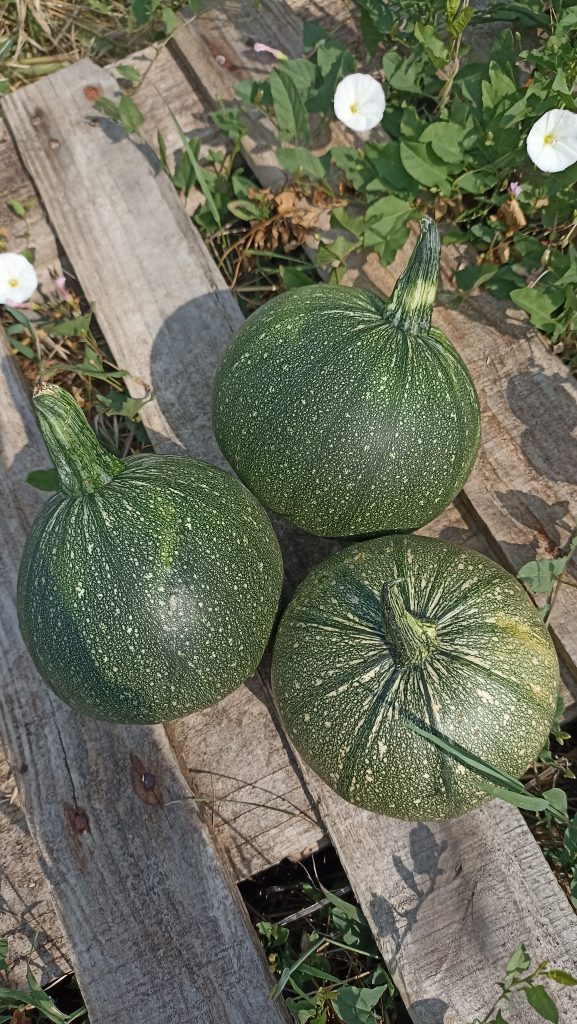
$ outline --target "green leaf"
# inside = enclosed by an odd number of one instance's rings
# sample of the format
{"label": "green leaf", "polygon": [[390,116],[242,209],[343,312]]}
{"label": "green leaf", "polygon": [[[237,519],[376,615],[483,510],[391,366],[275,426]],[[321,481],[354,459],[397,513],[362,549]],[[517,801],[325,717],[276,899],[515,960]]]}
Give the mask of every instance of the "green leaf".
{"label": "green leaf", "polygon": [[139,71],[131,65],[119,64],[115,66],[116,72],[125,80],[135,83],[139,83],[141,75]]}
{"label": "green leaf", "polygon": [[287,266],[280,267],[280,275],[287,290],[300,287],[307,286],[313,284],[313,280],[307,272],[295,267]]}
{"label": "green leaf", "polygon": [[94,108],[101,112],[115,122],[120,122],[120,118],[119,105],[113,101],[106,97],[98,97],[94,103]]}
{"label": "green leaf", "polygon": [[531,961],[530,957],[524,944],[522,942],[516,949],[506,966],[506,973],[508,974],[517,973],[525,971],[530,967]]}
{"label": "green leaf", "polygon": [[143,26],[149,22],[158,4],[158,0],[132,0],[131,7],[131,11],[137,26]]}
{"label": "green leaf", "polygon": [[101,402],[107,409],[107,414],[114,414],[123,416],[133,421],[139,414],[142,407],[150,401],[152,396],[138,399],[130,397],[123,392],[112,390],[108,396],[99,396]]}
{"label": "green leaf", "polygon": [[525,988],[524,991],[529,1004],[543,1019],[548,1021],[552,1024],[558,1024],[559,1020],[559,1013],[556,1005],[547,991],[542,985],[534,985],[529,988]]}
{"label": "green leaf", "polygon": [[[333,108],[334,94],[337,84],[340,79],[353,71],[354,67],[354,58],[349,51],[334,47],[332,51],[337,53],[335,61],[330,67],[322,83],[313,93],[307,103],[307,109],[312,112],[323,113],[332,112]],[[319,49],[318,56],[324,51]]]}
{"label": "green leaf", "polygon": [[452,38],[456,38],[463,33],[476,13],[473,7],[467,7],[456,17],[447,22],[447,31]]}
{"label": "green leaf", "polygon": [[121,97],[118,107],[119,116],[123,129],[129,134],[136,132],[144,120],[144,116],[132,98],[126,94]]}
{"label": "green leaf", "polygon": [[343,235],[338,235],[332,242],[320,242],[317,253],[317,263],[321,266],[333,262],[344,263],[348,255],[360,247],[360,240],[349,240]]}
{"label": "green leaf", "polygon": [[414,34],[416,38],[421,44],[430,61],[437,70],[442,67],[449,61],[449,52],[443,41],[437,34],[432,25],[416,22],[414,28]]}
{"label": "green leaf", "polygon": [[275,999],[281,994],[292,975],[296,972],[309,956],[311,956],[326,940],[323,936],[310,944],[306,951],[294,962],[289,966],[284,968],[280,977],[273,987],[270,998]]}
{"label": "green leaf", "polygon": [[552,808],[566,817],[568,812],[567,795],[565,791],[559,788],[551,788],[543,793],[543,797]]}
{"label": "green leaf", "polygon": [[334,1007],[344,1024],[377,1024],[373,1008],[381,998],[386,989],[384,985],[376,988],[361,988],[346,984],[340,988],[333,1002]]}
{"label": "green leaf", "polygon": [[196,153],[191,141],[186,136],[176,118],[174,114],[170,112],[187,156],[193,169],[198,182],[205,198],[207,205],[216,224],[220,227],[222,223],[220,214],[217,208],[206,177],[200,165],[196,154],[199,150],[200,146],[197,139],[195,140],[197,147]]}
{"label": "green leaf", "polygon": [[22,203],[15,199],[10,198],[6,201],[6,205],[19,217],[25,220],[26,216],[26,208]]}
{"label": "green leaf", "polygon": [[510,106],[512,99],[516,97],[517,85],[496,62],[490,61],[488,77],[482,81],[481,90],[483,109],[486,115],[490,115],[505,106]]}
{"label": "green leaf", "polygon": [[40,326],[50,335],[72,337],[84,335],[88,332],[91,323],[92,313],[88,313],[74,318],[55,321],[41,321]]}
{"label": "green leaf", "polygon": [[[384,143],[368,143],[365,147],[365,156],[366,164],[375,171],[381,191],[389,190],[405,192],[416,194],[418,190],[414,179],[405,169],[401,160],[400,151],[400,143],[396,141],[389,141]],[[373,191],[371,181],[366,186],[366,191]]]}
{"label": "green leaf", "polygon": [[227,205],[229,211],[236,217],[241,220],[248,222],[261,219],[262,207],[256,202],[247,199],[231,200]]}
{"label": "green leaf", "polygon": [[7,972],[8,968],[8,950],[9,946],[8,939],[4,938],[0,938],[0,972]]}
{"label": "green leaf", "polygon": [[328,161],[323,162],[321,159],[309,150],[303,147],[292,147],[277,150],[277,157],[278,161],[282,167],[294,173],[301,174],[313,180],[322,180],[326,176],[327,170],[326,165]]}
{"label": "green leaf", "polygon": [[316,78],[317,71],[314,62],[303,58],[295,58],[293,59],[283,60],[282,64],[277,66],[275,70],[280,71],[282,76],[291,79],[304,102]]}
{"label": "green leaf", "polygon": [[463,163],[463,146],[464,130],[462,126],[453,122],[437,121],[427,126],[420,136],[419,142],[430,143],[435,154],[445,163]]}
{"label": "green leaf", "polygon": [[340,61],[343,55],[344,51],[343,47],[331,41],[323,44],[318,48],[316,54],[317,64],[323,78],[329,75],[335,64]]}
{"label": "green leaf", "polygon": [[29,346],[21,342],[13,336],[10,328],[9,327],[6,333],[10,336],[10,345],[26,358],[36,362],[37,356],[35,351]]}
{"label": "green leaf", "polygon": [[28,969],[27,976],[27,983],[30,990],[30,994],[28,998],[28,1002],[42,1012],[48,1019],[56,1024],[66,1024],[68,1017],[58,1009],[49,994],[43,990],[35,978],[30,969]]}
{"label": "green leaf", "polygon": [[423,84],[426,77],[425,65],[430,67],[427,57],[420,51],[415,52],[412,56],[405,57],[392,49],[383,55],[382,63],[383,75],[395,92],[404,92],[421,95],[423,91]]}
{"label": "green leaf", "polygon": [[527,312],[533,325],[538,328],[546,330],[551,328],[554,324],[554,313],[563,304],[564,294],[558,289],[551,287],[543,289],[525,287],[511,290],[510,299]]}
{"label": "green leaf", "polygon": [[333,162],[339,169],[343,171],[347,179],[356,191],[363,191],[365,187],[367,179],[367,169],[366,164],[360,155],[357,149],[351,147],[337,146],[332,149],[330,154]]}
{"label": "green leaf", "polygon": [[269,79],[275,115],[279,129],[286,138],[308,141],[309,133],[308,116],[300,93],[290,75],[284,73],[283,69],[276,67],[272,72]]}
{"label": "green leaf", "polygon": [[479,170],[472,170],[460,175],[454,179],[452,185],[453,191],[461,191],[480,196],[495,186],[495,177],[494,172]]}
{"label": "green leaf", "polygon": [[364,228],[365,220],[363,217],[356,217],[349,214],[347,207],[334,207],[331,213],[331,227],[340,227],[352,235],[357,239],[361,239]]}
{"label": "green leaf", "polygon": [[157,133],[157,142],[159,154],[159,159],[161,168],[166,174],[170,176],[170,170],[168,162],[168,156],[166,144],[164,137],[159,130]]}
{"label": "green leaf", "polygon": [[497,272],[499,268],[496,264],[480,264],[473,266],[463,268],[455,273],[455,280],[460,290],[469,291],[489,281]]}
{"label": "green leaf", "polygon": [[421,184],[430,187],[437,187],[448,194],[449,186],[445,169],[435,155],[431,147],[425,143],[408,141],[400,141],[400,156],[403,165],[408,174]]}
{"label": "green leaf", "polygon": [[560,969],[554,969],[546,971],[546,976],[557,983],[568,986],[573,986],[577,985],[577,978],[576,978],[568,972]]}
{"label": "green leaf", "polygon": [[32,471],[26,476],[26,482],[37,489],[42,491],[53,492],[60,490],[60,481],[58,471],[53,467],[49,469]]}
{"label": "green leaf", "polygon": [[0,95],[7,95],[11,92],[10,82],[5,79],[0,79]]}
{"label": "green leaf", "polygon": [[211,120],[230,139],[235,142],[246,134],[247,126],[236,107],[224,108],[210,113]]}
{"label": "green leaf", "polygon": [[170,35],[178,29],[180,23],[175,11],[168,7],[163,7],[161,12],[166,34]]}
{"label": "green leaf", "polygon": [[392,194],[381,198],[367,207],[365,215],[365,226],[364,240],[366,245],[370,246],[374,240],[383,239],[405,223],[414,212],[414,208],[405,200]]}
{"label": "green leaf", "polygon": [[305,21],[303,24],[303,47],[306,52],[312,50],[320,43],[326,39],[326,30],[317,23]]}

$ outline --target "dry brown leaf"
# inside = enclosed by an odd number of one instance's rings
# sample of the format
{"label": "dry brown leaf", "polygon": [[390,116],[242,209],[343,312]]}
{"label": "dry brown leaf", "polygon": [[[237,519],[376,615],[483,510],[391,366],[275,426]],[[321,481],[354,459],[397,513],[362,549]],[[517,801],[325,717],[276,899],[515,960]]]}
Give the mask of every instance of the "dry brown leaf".
{"label": "dry brown leaf", "polygon": [[512,231],[519,230],[526,226],[527,222],[526,218],[517,200],[512,197],[505,201],[499,208],[499,217],[505,221],[508,229]]}
{"label": "dry brown leaf", "polygon": [[33,1024],[33,1021],[31,1017],[27,1015],[25,1008],[20,1008],[13,1011],[11,1019],[10,1024]]}

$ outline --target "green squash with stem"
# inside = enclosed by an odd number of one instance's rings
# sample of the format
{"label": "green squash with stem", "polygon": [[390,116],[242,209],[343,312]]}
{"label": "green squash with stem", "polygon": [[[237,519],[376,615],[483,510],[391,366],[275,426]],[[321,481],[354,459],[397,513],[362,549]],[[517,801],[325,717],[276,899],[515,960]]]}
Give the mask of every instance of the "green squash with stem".
{"label": "green squash with stem", "polygon": [[154,723],[177,718],[218,702],[253,673],[262,656],[275,619],[283,577],[281,553],[268,518],[256,500],[232,476],[204,462],[185,457],[144,454],[121,459],[103,449],[74,399],[58,385],[39,385],[33,400],[44,438],[60,478],[61,490],[47,501],[33,525],[24,550],[18,584],[18,615],[22,634],[40,675],[56,694],[75,709],[96,718],[127,723]]}
{"label": "green squash with stem", "polygon": [[353,545],[324,562],[302,584],[281,620],[273,653],[273,692],[286,732],[306,763],[343,798],[368,810],[407,820],[445,819],[461,815],[489,798],[482,775],[422,735],[427,732],[511,775],[519,777],[544,746],[556,708],[559,678],[556,654],[546,628],[524,589],[508,572],[479,553],[421,536],[391,536]]}
{"label": "green squash with stem", "polygon": [[319,285],[295,289],[277,297],[252,314],[235,335],[216,373],[213,395],[213,427],[222,452],[247,487],[265,505],[294,524],[314,534],[339,537],[412,530],[432,520],[452,501],[467,479],[476,458],[480,437],[480,417],[477,395],[467,369],[443,332],[430,325],[439,269],[440,247],[438,231],[433,219],[422,218],[419,239],[390,300],[359,288]]}

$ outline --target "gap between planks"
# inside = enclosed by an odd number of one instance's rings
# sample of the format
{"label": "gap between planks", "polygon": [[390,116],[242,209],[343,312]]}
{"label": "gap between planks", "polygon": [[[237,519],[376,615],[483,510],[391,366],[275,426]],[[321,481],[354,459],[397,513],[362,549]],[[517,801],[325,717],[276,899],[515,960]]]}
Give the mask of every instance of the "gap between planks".
{"label": "gap between planks", "polygon": [[[83,100],[83,87],[98,81],[107,92],[115,88],[109,76],[86,61],[12,96],[5,106],[9,122],[54,226],[89,299],[96,301],[100,324],[119,363],[155,386],[158,403],[145,409],[159,448],[179,443],[194,454],[215,459],[214,441],[209,430],[209,381],[215,363],[241,314],[219,279],[203,245],[147,151],[92,120],[93,112]],[[572,912],[519,813],[509,806],[493,803],[459,821],[418,826],[366,814],[343,802],[304,771],[354,888],[416,1022],[427,1024],[463,1020],[485,1011],[508,956],[521,940],[529,943],[533,955],[575,970],[573,950],[577,945],[577,925]],[[214,721],[204,721],[202,729],[214,779],[219,779],[221,757],[229,742],[216,708]],[[288,576],[293,580],[304,571],[303,561],[320,557],[309,549],[310,539],[296,535],[285,548]],[[255,735],[249,726],[240,745],[244,766],[275,726],[272,717],[262,722],[267,735]],[[463,512],[450,511],[448,529],[470,536]],[[169,255],[163,249],[164,235],[176,225],[179,241]],[[180,756],[194,765],[197,752],[177,736]],[[575,993],[560,995],[560,1005],[575,1008]],[[165,267],[175,267],[175,278],[164,288]],[[241,691],[248,706],[254,697],[246,687]],[[63,190],[69,200],[65,208],[59,200]],[[194,729],[194,716],[182,725]],[[525,1011],[520,1007],[518,1020],[525,1022]],[[153,233],[160,215],[163,226]]]}

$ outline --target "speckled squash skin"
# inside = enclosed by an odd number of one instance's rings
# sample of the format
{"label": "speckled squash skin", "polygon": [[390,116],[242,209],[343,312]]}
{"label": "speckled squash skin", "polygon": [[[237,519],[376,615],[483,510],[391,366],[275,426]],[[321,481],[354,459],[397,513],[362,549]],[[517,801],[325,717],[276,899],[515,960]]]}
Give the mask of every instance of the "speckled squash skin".
{"label": "speckled squash skin", "polygon": [[[249,493],[229,475],[206,463],[181,456],[138,455],[122,461],[94,448],[80,475],[101,464],[116,474],[90,491],[81,491],[82,481],[67,479],[68,488],[80,493],[58,493],[48,500],[34,523],[25,546],[18,583],[18,608],[21,633],[40,673],[57,695],[78,711],[97,718],[127,723],[153,723],[176,718],[216,703],[255,671],[272,629],[282,585],[282,558],[268,517]],[[63,482],[67,469],[41,416],[41,425]],[[81,457],[69,444],[67,458]],[[76,406],[87,431],[91,430]]]}
{"label": "speckled squash skin", "polygon": [[430,325],[439,263],[438,231],[427,217],[421,223],[421,236],[390,301],[358,288],[317,285],[296,289],[278,296],[252,314],[235,335],[216,373],[213,396],[214,431],[222,452],[246,485],[266,506],[313,534],[338,537],[412,530],[432,520],[451,502],[469,475],[479,447],[480,417],[476,392],[468,371],[444,335]]}
{"label": "speckled squash skin", "polygon": [[478,553],[427,538],[394,536],[353,545],[325,562],[304,581],[284,615],[277,634],[273,659],[273,692],[285,729],[301,756],[328,785],[347,800],[371,811],[412,821],[457,817],[488,799],[477,774],[406,726],[406,717],[517,777],[522,774],[545,742],[554,714],[558,691],[558,662],[549,634],[520,584],[504,569]]}

